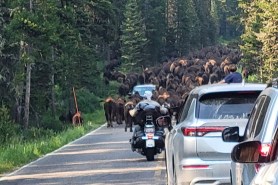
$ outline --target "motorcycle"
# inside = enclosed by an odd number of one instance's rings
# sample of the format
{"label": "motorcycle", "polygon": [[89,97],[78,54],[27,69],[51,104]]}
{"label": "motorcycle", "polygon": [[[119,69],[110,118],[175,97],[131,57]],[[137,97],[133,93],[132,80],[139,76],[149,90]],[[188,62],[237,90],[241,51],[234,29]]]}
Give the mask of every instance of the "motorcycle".
{"label": "motorcycle", "polygon": [[130,143],[131,145],[132,151],[135,151],[145,156],[146,156],[147,161],[154,161],[155,156],[163,151],[165,147],[165,129],[170,129],[171,125],[171,119],[169,115],[166,115],[160,116],[155,119],[153,115],[149,114],[150,115],[145,115],[145,117],[144,124],[136,127],[135,128],[134,134],[132,139],[130,139]]}

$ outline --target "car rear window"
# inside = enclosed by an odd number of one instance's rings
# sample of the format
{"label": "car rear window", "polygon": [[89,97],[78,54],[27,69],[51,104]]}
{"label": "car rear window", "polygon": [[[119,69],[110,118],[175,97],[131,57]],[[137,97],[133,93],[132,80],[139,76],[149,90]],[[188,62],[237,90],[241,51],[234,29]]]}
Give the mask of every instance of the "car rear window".
{"label": "car rear window", "polygon": [[135,86],[133,89],[132,95],[133,93],[134,95],[136,91],[137,92],[141,95],[139,96],[143,96],[144,95],[146,91],[151,91],[151,93],[154,89],[155,91],[155,86]]}
{"label": "car rear window", "polygon": [[226,92],[214,93],[206,94],[200,97],[198,104],[198,109],[196,112],[196,117],[197,117],[201,119],[247,119],[251,111],[256,99],[259,95],[261,91],[250,91],[246,92]]}

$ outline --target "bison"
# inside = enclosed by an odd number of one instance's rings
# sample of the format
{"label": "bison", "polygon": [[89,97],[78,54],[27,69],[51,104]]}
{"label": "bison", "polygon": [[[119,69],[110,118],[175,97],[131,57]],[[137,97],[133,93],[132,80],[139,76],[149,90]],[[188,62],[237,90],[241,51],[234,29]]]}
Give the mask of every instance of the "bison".
{"label": "bison", "polygon": [[113,121],[115,113],[115,110],[116,106],[115,101],[112,97],[108,97],[105,101],[104,104],[104,108],[105,116],[107,123],[107,127],[113,127]]}

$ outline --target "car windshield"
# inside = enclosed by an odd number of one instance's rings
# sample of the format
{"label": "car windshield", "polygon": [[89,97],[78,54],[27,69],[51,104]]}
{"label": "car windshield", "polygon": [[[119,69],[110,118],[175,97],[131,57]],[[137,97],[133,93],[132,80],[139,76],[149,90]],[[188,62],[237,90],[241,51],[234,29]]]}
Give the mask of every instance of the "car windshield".
{"label": "car windshield", "polygon": [[137,92],[141,95],[139,96],[143,96],[144,95],[146,91],[151,91],[151,93],[154,89],[155,91],[155,86],[135,86],[133,90],[133,95],[136,91]]}
{"label": "car windshield", "polygon": [[260,92],[228,92],[222,93],[224,92],[220,93],[212,93],[204,95],[200,98],[199,103],[199,109],[197,112],[197,117],[201,119],[248,119],[248,116],[251,111],[255,101],[258,96]]}

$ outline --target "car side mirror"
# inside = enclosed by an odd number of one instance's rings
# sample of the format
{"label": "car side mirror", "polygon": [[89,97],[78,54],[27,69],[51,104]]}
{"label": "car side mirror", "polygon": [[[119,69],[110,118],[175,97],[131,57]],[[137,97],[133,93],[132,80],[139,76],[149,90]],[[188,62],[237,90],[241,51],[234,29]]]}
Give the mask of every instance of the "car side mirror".
{"label": "car side mirror", "polygon": [[234,162],[245,163],[252,163],[265,162],[265,160],[264,159],[260,157],[260,154],[261,142],[257,141],[249,141],[238,144],[234,147],[231,154],[231,157]]}
{"label": "car side mirror", "polygon": [[222,132],[222,138],[224,142],[239,142],[240,140],[239,131],[239,127],[235,126],[237,127],[229,127],[225,128]]}

